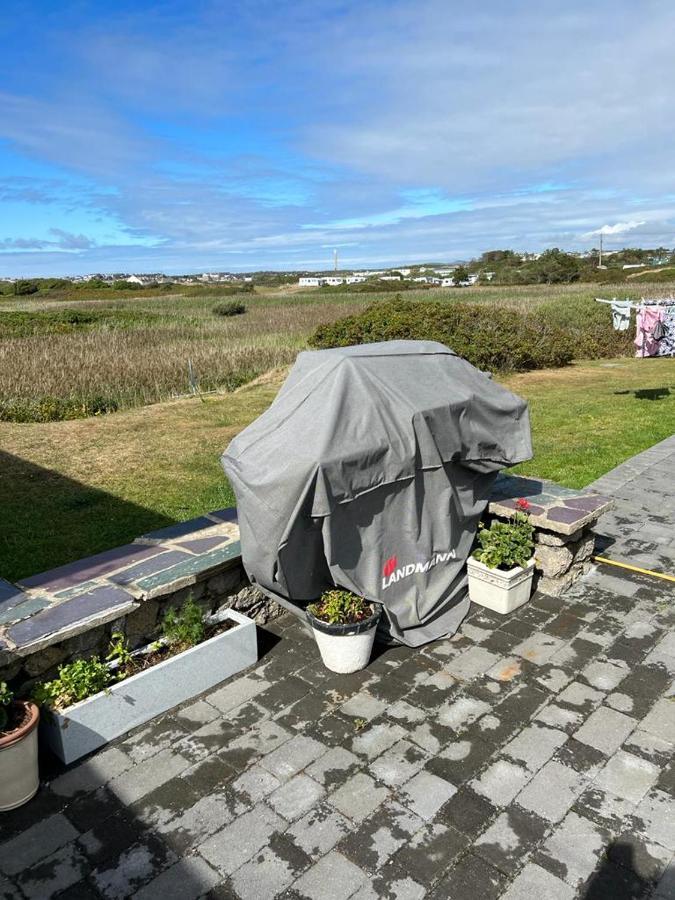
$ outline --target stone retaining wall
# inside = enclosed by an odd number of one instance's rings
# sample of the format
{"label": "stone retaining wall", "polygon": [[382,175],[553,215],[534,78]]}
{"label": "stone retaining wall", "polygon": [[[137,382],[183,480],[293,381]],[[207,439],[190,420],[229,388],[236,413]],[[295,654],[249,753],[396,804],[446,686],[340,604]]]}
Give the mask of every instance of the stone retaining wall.
{"label": "stone retaining wall", "polygon": [[236,608],[261,625],[281,614],[283,609],[250,584],[242,567],[236,510],[224,510],[145,535],[131,544],[26,579],[16,587],[0,580],[0,680],[8,681],[17,688],[57,676],[58,666],[75,659],[106,653],[113,632],[124,632],[132,649],[157,639],[160,623],[167,609],[182,606],[190,596],[201,606],[205,614],[226,607]]}

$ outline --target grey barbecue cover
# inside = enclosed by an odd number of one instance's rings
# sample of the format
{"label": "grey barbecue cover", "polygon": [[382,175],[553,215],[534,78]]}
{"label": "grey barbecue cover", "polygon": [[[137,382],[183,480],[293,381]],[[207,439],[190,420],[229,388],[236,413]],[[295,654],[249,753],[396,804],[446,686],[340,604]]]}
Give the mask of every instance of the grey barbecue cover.
{"label": "grey barbecue cover", "polygon": [[221,460],[237,499],[244,567],[253,583],[296,612],[336,584],[383,604],[391,636],[412,647],[452,634],[468,611],[465,563],[498,470],[532,457],[527,404],[439,342],[394,341],[301,353],[272,406],[233,440]]}

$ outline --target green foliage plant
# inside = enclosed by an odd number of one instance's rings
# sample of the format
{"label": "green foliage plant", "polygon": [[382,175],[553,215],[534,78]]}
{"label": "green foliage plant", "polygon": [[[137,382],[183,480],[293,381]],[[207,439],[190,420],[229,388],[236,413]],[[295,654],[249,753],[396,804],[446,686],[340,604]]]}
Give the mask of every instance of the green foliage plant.
{"label": "green foliage plant", "polygon": [[308,606],[309,612],[318,619],[329,624],[346,625],[355,624],[368,618],[373,614],[371,604],[364,598],[345,590],[336,589],[325,592],[319,601]]}
{"label": "green foliage plant", "polygon": [[134,669],[134,660],[125,636],[122,632],[114,632],[111,637],[108,653],[106,657],[106,661],[115,665],[118,680],[124,679]]}
{"label": "green foliage plant", "polygon": [[524,568],[532,556],[534,548],[533,535],[534,530],[525,512],[518,509],[507,523],[496,519],[492,521],[489,528],[481,527],[477,536],[480,547],[472,553],[473,557],[488,567],[503,570],[509,570],[517,566]]}
{"label": "green foliage plant", "polygon": [[204,640],[206,632],[202,611],[191,597],[179,610],[169,609],[164,617],[162,625],[162,636],[168,643],[176,648],[185,649],[194,646]]}
{"label": "green foliage plant", "polygon": [[8,709],[14,698],[13,694],[6,683],[3,680],[0,684],[0,733],[8,726],[9,714]]}
{"label": "green foliage plant", "polygon": [[106,689],[114,678],[108,666],[96,656],[89,659],[79,659],[59,667],[57,678],[51,681],[40,683],[34,688],[33,699],[40,705],[55,709],[63,709],[94,695]]}
{"label": "green foliage plant", "polygon": [[213,307],[213,313],[220,316],[229,317],[244,314],[247,308],[243,302],[236,300],[231,300],[219,304]]}
{"label": "green foliage plant", "polygon": [[409,300],[398,296],[391,300],[380,301],[370,305],[362,312],[317,327],[309,343],[319,349],[394,340],[428,340],[443,343],[476,367],[490,371],[513,372],[562,367],[572,362],[575,351],[574,341],[564,328],[538,315],[536,311],[524,312],[491,304],[469,304],[443,301]]}

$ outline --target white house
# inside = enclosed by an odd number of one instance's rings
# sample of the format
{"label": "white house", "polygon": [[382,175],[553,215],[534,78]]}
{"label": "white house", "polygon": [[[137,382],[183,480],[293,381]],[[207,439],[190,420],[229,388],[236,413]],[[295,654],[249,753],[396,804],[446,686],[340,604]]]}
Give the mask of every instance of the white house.
{"label": "white house", "polygon": [[344,277],[332,276],[328,276],[323,279],[323,284],[330,286],[337,286],[341,285],[346,282]]}
{"label": "white house", "polygon": [[348,284],[361,283],[366,281],[366,277],[361,275],[352,275],[346,277],[345,282]]}
{"label": "white house", "polygon": [[315,276],[304,276],[299,278],[298,283],[299,286],[308,287],[321,287],[326,283],[324,278]]}
{"label": "white house", "polygon": [[383,275],[379,277],[379,280],[386,281],[401,281],[402,277],[399,275]]}

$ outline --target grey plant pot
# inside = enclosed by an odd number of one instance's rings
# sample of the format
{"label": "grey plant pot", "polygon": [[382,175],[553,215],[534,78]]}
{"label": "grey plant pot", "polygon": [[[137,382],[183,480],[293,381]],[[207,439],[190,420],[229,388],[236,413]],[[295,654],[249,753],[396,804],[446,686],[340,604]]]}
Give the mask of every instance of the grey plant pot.
{"label": "grey plant pot", "polygon": [[227,610],[223,617],[237,622],[235,627],[125,680],[64,710],[47,712],[42,716],[41,735],[53,751],[64,763],[69,764],[138,726],[209,689],[257,661],[257,639],[255,622],[235,610]]}

